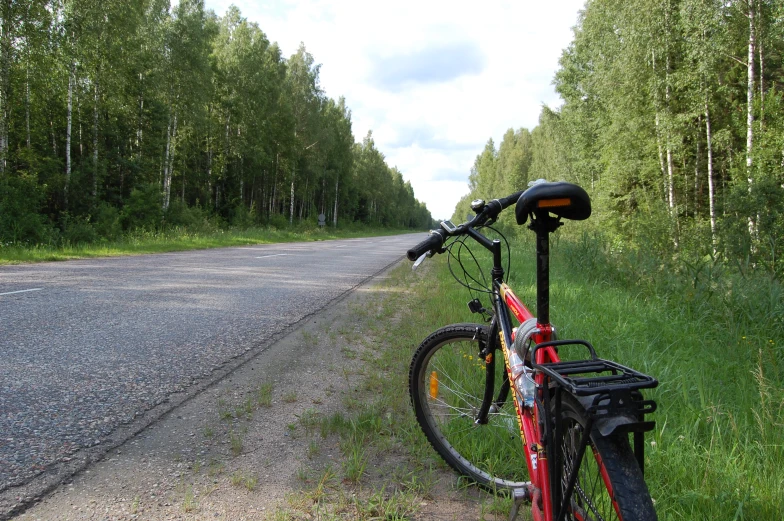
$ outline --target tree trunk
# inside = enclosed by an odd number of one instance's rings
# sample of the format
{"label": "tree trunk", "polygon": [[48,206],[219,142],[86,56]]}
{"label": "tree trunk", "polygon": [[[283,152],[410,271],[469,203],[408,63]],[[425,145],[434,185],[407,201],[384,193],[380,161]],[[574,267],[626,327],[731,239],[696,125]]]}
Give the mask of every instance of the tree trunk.
{"label": "tree trunk", "polygon": [[69,71],[69,76],[67,102],[67,115],[66,138],[66,148],[65,152],[66,156],[66,174],[64,188],[64,205],[67,210],[68,206],[68,196],[72,166],[71,163],[71,147],[73,96],[74,70],[74,65],[72,62]]}
{"label": "tree trunk", "polygon": [[273,182],[273,187],[271,199],[270,211],[270,215],[277,213],[277,181],[278,173],[279,157],[279,153],[276,153],[275,166],[275,170]]}
{"label": "tree trunk", "polygon": [[97,203],[98,169],[98,128],[99,112],[98,103],[99,97],[98,84],[97,79],[94,85],[94,106],[93,129],[93,168],[92,191],[92,203],[94,207]]}
{"label": "tree trunk", "polygon": [[26,65],[25,104],[26,139],[26,146],[29,151],[31,148],[31,142],[30,119],[30,79],[29,56],[29,49],[28,52],[27,61]]}
{"label": "tree trunk", "polygon": [[706,138],[707,154],[707,165],[709,196],[709,208],[711,231],[712,250],[715,257],[716,254],[716,246],[717,242],[716,233],[716,223],[714,191],[713,168],[712,141],[709,106],[706,98],[705,105]]}
{"label": "tree trunk", "polygon": [[753,163],[753,129],[754,117],[753,113],[754,93],[754,65],[756,38],[755,29],[754,4],[754,0],[749,0],[749,13],[748,11],[749,25],[748,60],[747,69],[747,117],[746,162],[749,190],[752,183],[751,170]]}
{"label": "tree trunk", "polygon": [[761,132],[764,125],[764,103],[765,99],[764,90],[764,69],[763,48],[762,44],[763,38],[760,32],[761,32],[759,28],[757,28],[757,33],[756,37],[758,50],[759,62],[759,87],[760,103],[759,126]]}
{"label": "tree trunk", "polygon": [[338,196],[339,180],[340,179],[336,178],[335,193],[335,197],[333,215],[333,226],[337,228],[338,210]]}
{"label": "tree trunk", "polygon": [[[694,216],[696,219],[699,208],[700,178],[699,178],[701,155],[701,140],[698,126],[696,144],[695,165],[694,174],[695,172],[694,187]],[[702,123],[702,118],[698,115],[698,125]]]}
{"label": "tree trunk", "polygon": [[290,224],[293,224],[294,207],[295,181],[295,168],[292,172],[291,192],[290,203]]}
{"label": "tree trunk", "polygon": [[[654,93],[655,121],[654,119],[658,157],[661,175],[664,180],[664,197],[667,198],[667,181],[666,183],[667,172],[664,157],[664,152],[662,142],[662,134],[660,116],[660,109],[659,90],[655,88]],[[655,50],[652,53],[652,63],[654,78],[656,75],[656,55]]]}
{"label": "tree trunk", "polygon": [[[300,222],[303,218],[303,215],[305,211],[306,201],[304,197],[301,203],[299,215],[299,218]],[[307,194],[308,192],[308,181],[309,181],[306,177],[306,183],[304,193]]]}
{"label": "tree trunk", "polygon": [[81,98],[77,96],[76,101],[77,115],[77,119],[79,123],[79,156],[80,162],[82,161],[84,156],[83,131],[81,112]]}
{"label": "tree trunk", "polygon": [[207,174],[208,190],[209,198],[211,201],[212,189],[212,159],[213,151],[212,153],[211,133],[212,109],[212,105],[210,102],[208,109],[207,132]]}
{"label": "tree trunk", "polygon": [[226,170],[229,159],[230,143],[230,121],[231,115],[230,112],[227,116],[225,127],[224,153],[223,157],[224,159],[221,164],[221,175],[216,185],[215,209],[218,209],[220,202],[221,185],[225,186]]}
{"label": "tree trunk", "polygon": [[[755,0],[748,0],[748,7],[749,29],[747,87],[747,114],[746,167],[748,190],[751,193],[753,181],[752,171],[753,161],[753,130],[754,116],[753,112],[754,96],[754,62],[756,46],[755,18],[754,13]],[[756,242],[757,226],[754,217],[750,215],[748,218],[748,227],[751,240],[751,247],[753,253],[756,249],[755,242]]]}
{"label": "tree trunk", "polygon": [[139,74],[140,83],[139,106],[139,110],[136,137],[137,156],[141,161],[142,155],[143,133],[143,128],[144,90],[144,80],[143,73]]}
{"label": "tree trunk", "polygon": [[168,208],[170,203],[173,156],[173,144],[174,134],[176,133],[177,117],[176,111],[173,115],[170,108],[169,121],[167,128],[167,135],[164,161],[163,184],[163,202],[162,207],[165,212]]}
{"label": "tree trunk", "polygon": [[13,35],[12,10],[13,3],[12,0],[4,0],[0,6],[2,17],[2,25],[0,25],[0,60],[0,177],[6,172],[7,166],[7,158],[9,147],[9,119],[11,107],[10,104],[10,71]]}
{"label": "tree trunk", "polygon": [[[665,133],[666,147],[667,171],[668,201],[671,217],[675,218],[675,205],[674,182],[674,169],[671,142],[672,138],[670,128],[668,126]],[[668,55],[666,59],[665,70],[665,107],[669,117],[670,111],[670,103],[671,95],[669,83],[669,72],[670,60]],[[677,238],[676,245],[677,247]]]}

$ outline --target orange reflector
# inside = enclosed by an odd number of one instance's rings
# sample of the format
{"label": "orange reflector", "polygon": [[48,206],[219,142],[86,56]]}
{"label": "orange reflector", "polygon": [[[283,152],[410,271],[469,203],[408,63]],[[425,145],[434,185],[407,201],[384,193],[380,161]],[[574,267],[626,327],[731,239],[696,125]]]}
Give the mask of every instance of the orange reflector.
{"label": "orange reflector", "polygon": [[430,387],[429,391],[430,397],[434,400],[438,398],[438,376],[436,371],[432,371],[430,377],[430,383],[429,387]]}
{"label": "orange reflector", "polygon": [[560,199],[556,199],[542,200],[538,201],[538,208],[559,207],[570,206],[572,201],[568,198],[562,198]]}

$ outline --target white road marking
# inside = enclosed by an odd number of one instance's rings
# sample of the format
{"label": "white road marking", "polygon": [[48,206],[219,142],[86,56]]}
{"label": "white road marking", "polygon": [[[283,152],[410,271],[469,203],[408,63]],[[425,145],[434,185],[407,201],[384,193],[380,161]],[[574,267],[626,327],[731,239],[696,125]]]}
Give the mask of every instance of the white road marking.
{"label": "white road marking", "polygon": [[279,256],[285,256],[289,254],[283,253],[281,254],[275,254],[263,256],[257,257],[254,258],[259,259]]}
{"label": "white road marking", "polygon": [[37,291],[40,291],[44,288],[33,288],[31,289],[30,289],[15,291],[3,293],[0,293],[0,296],[16,294],[21,293]]}

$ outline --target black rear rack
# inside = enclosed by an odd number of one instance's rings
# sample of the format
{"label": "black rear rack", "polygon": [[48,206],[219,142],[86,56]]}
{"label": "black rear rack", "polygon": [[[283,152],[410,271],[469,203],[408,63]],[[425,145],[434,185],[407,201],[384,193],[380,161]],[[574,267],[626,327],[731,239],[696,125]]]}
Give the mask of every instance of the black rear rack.
{"label": "black rear rack", "polygon": [[616,391],[632,391],[640,389],[657,387],[658,383],[656,379],[615,362],[598,358],[592,345],[586,341],[580,340],[562,340],[541,343],[536,345],[531,352],[531,359],[535,361],[535,354],[538,349],[571,345],[582,345],[590,351],[591,358],[582,360],[540,364],[532,363],[534,370],[542,372],[552,380],[572,394],[578,396],[585,396]]}

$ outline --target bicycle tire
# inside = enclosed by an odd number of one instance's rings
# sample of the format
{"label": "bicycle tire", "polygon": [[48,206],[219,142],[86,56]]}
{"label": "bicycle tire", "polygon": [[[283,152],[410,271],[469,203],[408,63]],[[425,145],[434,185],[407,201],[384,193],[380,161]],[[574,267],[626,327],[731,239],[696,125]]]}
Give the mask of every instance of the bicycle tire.
{"label": "bicycle tire", "polygon": [[[521,487],[529,481],[526,459],[514,406],[503,390],[506,373],[501,352],[495,353],[489,364],[478,357],[480,346],[488,340],[489,327],[477,324],[454,324],[435,331],[422,342],[413,356],[409,373],[409,389],[417,420],[430,443],[447,464],[459,473],[484,488],[500,491]],[[486,377],[485,371],[493,371],[495,376],[495,408],[488,416],[488,422],[481,425],[474,422],[483,400]],[[435,397],[431,391],[435,372]]]}
{"label": "bicycle tire", "polygon": [[[578,478],[565,516],[567,520],[588,520],[651,521],[657,518],[648,489],[629,442],[628,433],[619,433],[604,437],[594,429],[591,435],[580,465]],[[569,474],[575,462],[581,438],[587,421],[587,415],[581,404],[570,395],[563,394],[561,415],[559,422],[564,436],[559,450],[563,465],[561,491],[565,491]],[[556,512],[561,505],[553,505]]]}

